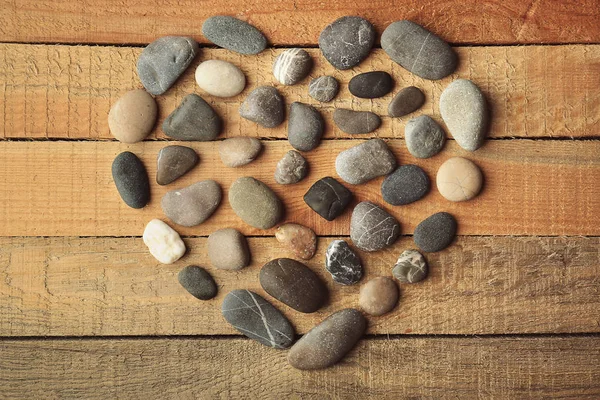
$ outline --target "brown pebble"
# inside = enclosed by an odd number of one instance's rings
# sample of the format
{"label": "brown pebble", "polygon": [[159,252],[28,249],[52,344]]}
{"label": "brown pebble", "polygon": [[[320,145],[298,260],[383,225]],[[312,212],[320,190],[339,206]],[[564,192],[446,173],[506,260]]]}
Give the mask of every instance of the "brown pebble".
{"label": "brown pebble", "polygon": [[376,277],[363,284],[360,289],[359,304],[362,310],[367,313],[374,316],[379,316],[387,313],[393,309],[396,305],[399,297],[399,291],[395,282],[391,279],[387,277]]}
{"label": "brown pebble", "polygon": [[288,223],[280,226],[277,230],[275,234],[277,240],[289,248],[298,257],[307,260],[314,256],[316,249],[317,239],[314,231],[309,228],[298,224]]}
{"label": "brown pebble", "polygon": [[146,138],[153,128],[155,124],[157,116],[157,106],[153,97],[143,89],[128,91],[116,101],[111,108],[108,117],[108,123],[111,134],[118,140],[125,143],[134,143],[139,142]]}

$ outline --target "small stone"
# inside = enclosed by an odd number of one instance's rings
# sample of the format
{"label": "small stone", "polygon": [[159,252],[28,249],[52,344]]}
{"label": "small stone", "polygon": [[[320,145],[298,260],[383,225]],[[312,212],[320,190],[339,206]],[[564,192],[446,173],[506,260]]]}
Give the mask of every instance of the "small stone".
{"label": "small stone", "polygon": [[294,150],[289,150],[277,164],[274,176],[276,182],[283,185],[294,184],[302,180],[307,175],[308,169],[308,163],[300,153]]}
{"label": "small stone", "polygon": [[351,285],[356,283],[363,277],[363,268],[360,259],[348,244],[348,243],[342,240],[333,240],[329,245],[326,251],[326,269],[331,275],[333,280],[338,283],[345,285]]}
{"label": "small stone", "polygon": [[320,102],[330,102],[335,98],[339,91],[339,83],[334,77],[330,76],[320,76],[320,77],[312,79],[309,85],[309,95],[314,99]]}
{"label": "small stone", "polygon": [[275,234],[276,239],[290,249],[294,254],[296,256],[302,259],[307,260],[313,257],[316,251],[317,242],[317,238],[313,230],[300,224],[287,223],[280,226],[277,230]]}
{"label": "small stone", "polygon": [[235,137],[224,140],[219,143],[219,155],[223,164],[229,167],[239,167],[248,164],[257,158],[262,149],[262,145],[259,139],[247,137]]}
{"label": "small stone", "polygon": [[313,64],[312,58],[310,56],[304,49],[298,48],[292,48],[284,51],[276,58],[273,67],[273,73],[276,79],[283,85],[293,85],[299,82],[307,76],[312,68]]}
{"label": "small stone", "polygon": [[350,134],[364,134],[372,132],[380,127],[382,121],[378,115],[372,112],[366,111],[356,111],[348,109],[343,109],[337,108],[333,114],[333,119],[337,127],[344,132]]}
{"label": "small stone", "polygon": [[202,33],[208,40],[218,46],[241,54],[250,55],[257,54],[263,51],[267,46],[267,41],[264,35],[258,29],[246,22],[229,16],[214,16],[205,20],[202,26]]}
{"label": "small stone", "polygon": [[335,179],[331,177],[325,177],[314,183],[304,196],[304,200],[307,205],[325,219],[331,221],[341,214],[350,203],[353,197],[352,193]]}
{"label": "small stone", "polygon": [[283,204],[277,196],[267,185],[260,181],[251,177],[240,177],[231,186],[229,192],[229,202],[236,215],[249,225],[259,229],[268,229],[274,226],[281,220],[284,210]]}
{"label": "small stone", "polygon": [[392,172],[396,166],[396,159],[384,141],[380,139],[371,139],[367,141],[340,152],[336,159],[335,166],[337,174],[345,181],[351,184],[358,185],[366,182],[377,177],[386,175]]}
{"label": "small stone", "polygon": [[474,151],[483,145],[487,132],[489,117],[489,113],[485,97],[479,88],[472,81],[464,79],[458,79],[449,84],[440,96],[440,113],[450,133],[461,147],[469,151]]}
{"label": "small stone", "polygon": [[269,86],[260,86],[252,91],[247,97],[241,105],[239,109],[240,116],[251,121],[255,122],[264,127],[269,128],[273,128],[281,124],[284,120],[285,109],[284,100],[276,88]]}
{"label": "small stone", "polygon": [[167,117],[163,123],[162,128],[166,135],[174,139],[186,141],[210,141],[215,139],[220,133],[222,129],[222,120],[207,102],[199,96],[195,94],[189,94],[184,98],[179,106]]}
{"label": "small stone", "polygon": [[402,117],[419,109],[425,103],[425,95],[420,89],[414,86],[409,86],[399,91],[388,105],[388,115],[391,117]]}
{"label": "small stone", "polygon": [[429,192],[430,186],[430,181],[427,175],[423,169],[415,165],[403,165],[396,169],[396,171],[386,177],[382,183],[381,188],[381,192],[384,200],[391,205],[405,205],[416,201],[422,198]]}
{"label": "small stone", "polygon": [[399,292],[397,285],[393,280],[387,277],[375,277],[360,287],[359,304],[362,310],[368,314],[375,316],[380,316],[389,312],[398,304]]}
{"label": "small stone", "polygon": [[222,192],[218,183],[212,180],[205,180],[191,185],[187,187],[170,191],[164,195],[161,202],[161,206],[164,213],[170,220],[179,225],[189,227],[195,226],[201,224],[212,215],[221,202]]}
{"label": "small stone", "polygon": [[413,238],[416,244],[422,251],[429,252],[435,252],[443,250],[451,244],[456,235],[457,227],[457,223],[455,219],[451,214],[444,212],[439,212],[434,214],[423,221],[416,227]]}
{"label": "small stone", "polygon": [[250,253],[248,243],[244,235],[235,229],[231,228],[222,228],[210,234],[207,241],[207,250],[209,259],[211,263],[215,268],[225,270],[239,270],[249,265],[250,261]]}
{"label": "small stone", "polygon": [[454,72],[458,63],[457,56],[449,45],[443,40],[426,29],[411,21],[404,20],[394,22],[385,29],[381,37],[381,46],[391,59],[409,71],[425,79],[436,80],[444,78]]}
{"label": "small stone", "polygon": [[198,164],[199,158],[196,152],[191,148],[178,145],[171,145],[163,148],[159,151],[157,159],[157,169],[156,182],[160,185],[168,185],[188,172]]}
{"label": "small stone", "polygon": [[481,190],[483,182],[483,176],[481,171],[477,165],[470,160],[460,157],[454,157],[444,162],[440,167],[437,173],[436,182],[438,190],[442,196],[448,200],[456,202],[466,201],[471,199],[478,195]]}
{"label": "small stone", "polygon": [[345,16],[336,20],[325,28],[320,34],[318,43],[322,53],[329,63],[338,69],[343,70],[350,69],[357,65],[368,56],[375,41],[376,33],[372,24],[363,18],[355,16]]}
{"label": "small stone", "polygon": [[162,221],[157,219],[152,219],[147,225],[143,234],[143,240],[152,255],[162,264],[172,264],[183,256],[186,252],[186,248],[178,233],[168,225]]}
{"label": "small stone", "polygon": [[130,152],[121,152],[114,160],[112,166],[112,175],[117,189],[122,199],[129,207],[137,209],[143,208],[150,200],[150,188],[148,176],[145,168],[141,160],[134,154]]}
{"label": "small stone", "polygon": [[293,102],[290,107],[290,113],[288,125],[288,140],[291,146],[300,151],[310,151],[319,145],[325,127],[323,118],[320,112],[313,106],[299,102]]}
{"label": "small stone", "polygon": [[382,97],[389,93],[394,88],[394,81],[390,74],[384,71],[372,71],[370,72],[362,73],[353,77],[349,82],[348,87],[351,94],[357,97],[370,99]]}
{"label": "small stone", "polygon": [[153,97],[144,90],[139,89],[127,92],[116,101],[109,111],[108,123],[111,134],[118,140],[124,143],[134,143],[139,142],[146,138],[153,128],[155,124],[157,116],[157,106]]}
{"label": "small stone", "polygon": [[195,72],[195,79],[199,87],[206,92],[211,95],[219,97],[232,97],[241,93],[244,89],[246,85],[246,78],[242,71],[235,65],[226,61],[220,60],[208,60],[199,64]]}
{"label": "small stone", "polygon": [[405,138],[407,149],[414,157],[421,158],[429,158],[439,153],[442,149],[445,143],[446,138],[443,129],[435,120],[425,114],[408,121],[405,127]]}
{"label": "small stone", "polygon": [[335,364],[344,358],[356,344],[366,331],[367,327],[367,320],[358,310],[349,308],[338,311],[334,313],[312,329],[293,345],[288,354],[288,361],[294,368],[302,370],[311,370],[327,368]]}
{"label": "small stone", "polygon": [[151,43],[143,50],[138,59],[137,66],[138,75],[142,83],[148,92],[154,95],[160,95],[166,92],[189,66],[199,52],[199,48],[198,43],[193,39],[188,37],[166,36],[158,39]]}
{"label": "small stone", "polygon": [[295,333],[294,329],[289,321],[284,315],[265,299],[259,295],[248,290],[233,290],[226,295],[222,304],[222,314],[226,321],[231,324],[234,328],[246,336],[264,345],[278,349],[284,349],[290,347],[294,341]]}
{"label": "small stone", "polygon": [[204,269],[198,266],[190,265],[181,270],[178,275],[178,281],[189,293],[198,299],[203,300],[208,300],[214,298],[217,293],[217,286],[212,276]]}
{"label": "small stone", "polygon": [[396,218],[391,215],[381,207],[368,201],[365,201],[358,204],[353,211],[350,224],[350,236],[353,243],[361,250],[370,252],[379,250],[391,245],[397,240],[400,235],[400,225]]}
{"label": "small stone", "polygon": [[428,268],[427,263],[423,255],[417,251],[410,249],[411,250],[406,250],[401,254],[393,268],[392,273],[394,277],[403,283],[414,283],[422,281],[428,275]]}

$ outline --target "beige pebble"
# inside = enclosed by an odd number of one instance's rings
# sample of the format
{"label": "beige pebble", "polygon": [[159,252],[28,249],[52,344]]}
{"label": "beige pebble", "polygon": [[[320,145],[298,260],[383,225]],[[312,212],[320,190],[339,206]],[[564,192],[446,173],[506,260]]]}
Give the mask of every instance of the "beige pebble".
{"label": "beige pebble", "polygon": [[238,270],[248,266],[250,259],[250,254],[247,240],[243,234],[232,228],[224,228],[216,231],[209,235],[207,242],[207,247],[209,259],[214,267],[218,269],[229,270]]}
{"label": "beige pebble", "polygon": [[163,221],[156,219],[152,219],[147,225],[143,234],[143,240],[152,255],[160,262],[164,264],[170,264],[178,260],[185,254],[186,248],[178,233]]}
{"label": "beige pebble", "polygon": [[371,315],[378,316],[382,315],[390,311],[396,306],[399,296],[399,291],[395,282],[391,279],[387,277],[376,277],[363,284],[360,289],[359,304],[363,311]]}
{"label": "beige pebble", "polygon": [[292,250],[292,252],[298,257],[307,260],[313,257],[316,250],[317,239],[313,230],[299,224],[287,223],[280,226],[277,230],[275,234],[277,240]]}
{"label": "beige pebble", "polygon": [[232,97],[237,95],[243,91],[246,85],[246,79],[242,71],[235,65],[226,61],[218,60],[207,60],[198,65],[195,74],[196,81],[199,87],[209,94],[220,97]]}
{"label": "beige pebble", "polygon": [[120,141],[126,143],[135,143],[144,140],[152,130],[155,124],[157,116],[157,105],[153,97],[143,89],[128,91],[114,103],[110,110],[108,118],[108,123],[111,134]]}
{"label": "beige pebble", "polygon": [[461,157],[454,157],[444,162],[440,167],[437,173],[436,181],[438,190],[443,197],[451,201],[457,202],[469,200],[475,197],[481,191],[483,180],[483,176],[481,171],[478,166],[471,161]]}
{"label": "beige pebble", "polygon": [[259,154],[262,148],[261,141],[255,138],[243,137],[233,137],[220,142],[219,147],[219,156],[224,164],[229,167],[239,167],[247,164],[253,161]]}

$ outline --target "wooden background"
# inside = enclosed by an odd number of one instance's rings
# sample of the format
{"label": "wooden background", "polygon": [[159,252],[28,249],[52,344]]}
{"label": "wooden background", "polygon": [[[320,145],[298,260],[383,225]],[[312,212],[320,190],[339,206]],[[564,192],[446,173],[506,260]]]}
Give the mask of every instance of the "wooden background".
{"label": "wooden background", "polygon": [[[72,398],[77,399],[136,398],[370,399],[431,398],[600,398],[600,1],[500,0],[377,1],[253,0],[248,1],[146,0],[43,1],[0,0],[0,389],[0,399]],[[324,252],[331,239],[348,236],[349,211],[330,224],[305,207],[301,196],[320,176],[334,175],[335,154],[361,141],[334,128],[331,117],[334,107],[372,110],[383,116],[383,126],[371,135],[387,140],[401,164],[417,163],[433,178],[439,165],[453,155],[465,155],[480,164],[485,176],[485,190],[472,202],[455,204],[446,201],[434,190],[423,200],[405,207],[385,207],[400,219],[404,237],[389,250],[363,255],[367,278],[388,274],[401,251],[414,246],[410,233],[423,218],[442,209],[458,216],[460,236],[448,250],[428,256],[432,272],[426,282],[402,286],[399,306],[389,315],[370,319],[368,337],[340,364],[324,371],[300,372],[287,365],[284,352],[267,348],[240,336],[222,320],[219,309],[224,294],[234,288],[250,288],[264,295],[257,278],[260,267],[270,259],[289,255],[269,232],[249,228],[235,216],[226,201],[203,226],[179,229],[191,252],[174,265],[160,265],[150,256],[140,237],[149,219],[163,216],[158,202],[165,191],[211,177],[227,188],[239,176],[252,175],[266,182],[285,200],[287,221],[303,222],[321,235],[317,256],[306,263],[326,280],[332,293],[331,302],[320,312],[306,316],[275,302],[302,334],[336,309],[358,305],[358,288],[334,285],[323,267]],[[216,14],[230,14],[249,21],[265,32],[274,48],[255,56],[242,56],[208,46],[173,89],[158,98],[161,122],[190,91],[202,94],[226,120],[225,136],[261,137],[266,149],[256,162],[235,170],[222,167],[214,143],[192,143],[202,161],[192,173],[166,188],[152,183],[152,202],[143,210],[131,210],[120,201],[109,171],[114,156],[125,149],[138,153],[154,177],[157,151],[168,143],[159,128],[143,143],[128,145],[113,141],[107,127],[107,112],[121,93],[141,86],[134,65],[143,46],[163,34],[189,35],[206,44],[200,33],[203,19]],[[322,146],[306,154],[312,168],[307,180],[288,188],[276,185],[272,176],[276,162],[288,149],[285,124],[269,131],[238,117],[237,108],[248,92],[259,84],[275,84],[270,68],[281,47],[307,46],[316,63],[311,77],[331,73],[342,82],[342,91],[333,103],[318,106],[326,116],[327,130]],[[424,90],[428,100],[420,111],[439,120],[438,99],[445,86],[456,77],[472,79],[485,91],[494,115],[488,142],[476,153],[467,153],[450,140],[441,154],[429,160],[415,160],[407,151],[402,137],[406,118],[390,120],[384,114],[392,95],[371,101],[351,97],[346,84],[356,73],[376,69],[389,71],[396,79],[396,90],[413,83]],[[379,48],[354,71],[334,71],[315,48],[321,28],[341,15],[360,15],[372,20],[379,33],[394,20],[412,18],[454,44],[461,63],[454,76],[435,82],[418,79],[390,61]],[[192,71],[200,61],[213,58],[231,60],[247,74],[249,86],[240,96],[226,100],[204,96],[195,85]],[[249,236],[253,265],[239,272],[217,271],[208,266],[205,236],[222,226],[236,227]],[[206,266],[219,283],[220,295],[210,302],[199,302],[178,286],[176,273],[190,263]],[[314,102],[307,94],[307,79],[297,86],[280,88],[288,104],[294,101]],[[381,201],[378,180],[352,188],[358,199]]]}

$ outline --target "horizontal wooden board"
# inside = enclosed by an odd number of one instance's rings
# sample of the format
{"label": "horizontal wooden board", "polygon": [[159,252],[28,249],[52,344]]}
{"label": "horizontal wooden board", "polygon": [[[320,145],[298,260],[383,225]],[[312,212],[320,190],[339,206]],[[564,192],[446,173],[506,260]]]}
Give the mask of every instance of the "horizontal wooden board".
{"label": "horizontal wooden board", "polygon": [[[347,307],[358,307],[359,285],[345,286],[334,284],[324,267],[324,253],[332,238],[320,238],[316,257],[305,263],[326,282],[330,292],[330,301],[326,307],[314,314],[302,314],[273,299],[262,290],[258,281],[259,268],[272,259],[292,255],[272,238],[249,238],[253,264],[238,272],[217,270],[209,264],[204,237],[185,239],[190,253],[173,265],[160,265],[149,253],[140,238],[16,238],[0,240],[0,336],[193,335],[236,334],[235,330],[222,319],[220,305],[225,294],[234,289],[251,289],[271,300],[292,322],[299,333],[304,333],[332,312]],[[430,276],[421,283],[401,286],[401,297],[398,307],[386,316],[369,318],[369,332],[375,334],[495,334],[600,332],[598,313],[600,305],[600,238],[468,237],[459,237],[454,244],[442,252],[426,255],[430,266]],[[177,282],[177,272],[190,263],[203,266],[214,276],[219,288],[219,295],[213,300],[202,302],[189,295]],[[404,238],[389,249],[373,253],[359,252],[365,268],[365,281],[376,276],[391,276],[391,270],[400,253],[415,246],[411,238]]]}
{"label": "horizontal wooden board", "polygon": [[[319,104],[307,95],[308,77],[300,84],[289,87],[278,86],[288,102],[299,101],[313,104],[323,111],[326,121],[326,138],[351,138],[333,125],[332,110],[340,107],[374,111],[383,117],[383,125],[370,136],[390,138],[404,137],[405,122],[418,114],[428,114],[441,122],[438,105],[440,94],[449,82],[458,77],[472,79],[483,89],[491,105],[492,119],[489,135],[495,138],[518,137],[599,137],[600,130],[600,45],[582,46],[472,47],[457,49],[461,62],[456,74],[440,81],[428,81],[415,77],[390,60],[383,51],[377,50],[359,67],[349,71],[336,71],[326,62],[317,49],[308,49],[316,63],[310,77],[331,73],[342,82],[342,89],[336,100],[328,104]],[[127,90],[141,87],[135,65],[141,49],[127,47],[49,46],[2,44],[0,48],[0,63],[6,67],[0,77],[0,138],[19,138],[113,139],[107,125],[107,115],[112,104]],[[160,127],[162,121],[188,93],[195,92],[203,95],[226,121],[223,136],[287,137],[286,122],[275,129],[261,128],[256,124],[241,118],[238,113],[239,105],[251,90],[259,85],[277,84],[271,71],[274,59],[283,49],[271,50],[252,58],[240,56],[224,50],[204,49],[199,57],[171,90],[157,98],[160,111],[159,123],[150,138],[166,138]],[[358,73],[373,70],[389,71],[397,81],[394,93],[409,85],[416,85],[425,92],[427,100],[422,109],[407,117],[391,119],[387,117],[387,107],[393,94],[372,100],[354,98],[347,89],[347,82]],[[194,73],[197,63],[207,59],[222,59],[230,61],[241,67],[248,79],[248,88],[238,96],[228,99],[205,96],[195,83]]]}

